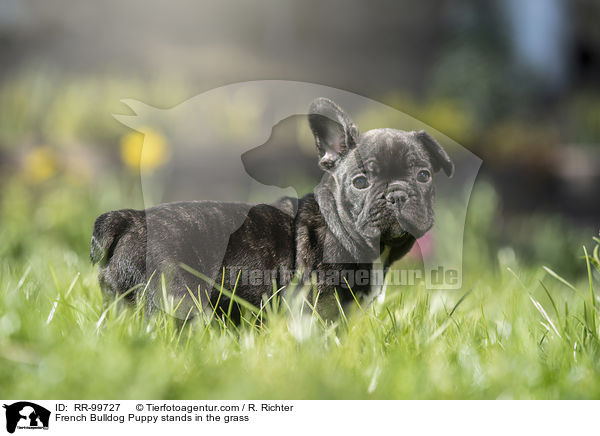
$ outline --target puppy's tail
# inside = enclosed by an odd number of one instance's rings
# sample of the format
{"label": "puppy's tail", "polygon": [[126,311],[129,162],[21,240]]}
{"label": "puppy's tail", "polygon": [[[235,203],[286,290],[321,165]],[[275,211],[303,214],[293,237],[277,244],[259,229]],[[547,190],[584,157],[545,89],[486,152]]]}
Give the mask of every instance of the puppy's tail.
{"label": "puppy's tail", "polygon": [[91,240],[90,259],[93,264],[99,263],[102,265],[106,264],[110,258],[116,244],[123,234],[127,232],[137,220],[141,211],[129,209],[121,210],[108,212],[101,215],[96,219]]}

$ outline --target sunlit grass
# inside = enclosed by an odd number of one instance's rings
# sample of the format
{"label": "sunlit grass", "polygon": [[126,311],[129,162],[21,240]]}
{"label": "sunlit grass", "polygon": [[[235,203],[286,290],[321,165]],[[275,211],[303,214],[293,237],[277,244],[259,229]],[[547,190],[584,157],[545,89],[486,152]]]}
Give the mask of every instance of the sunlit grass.
{"label": "sunlit grass", "polygon": [[[73,204],[69,210],[72,223],[55,218],[54,231],[44,228],[35,220],[7,221],[13,212],[3,209],[3,220],[21,241],[5,245],[1,268],[0,301],[0,391],[9,398],[503,398],[596,398],[600,393],[600,363],[597,275],[600,264],[596,240],[580,251],[581,273],[576,281],[562,277],[560,265],[530,266],[521,263],[517,254],[508,267],[480,255],[465,272],[466,287],[461,291],[427,291],[420,285],[389,288],[384,300],[362,306],[356,301],[331,320],[323,319],[307,302],[302,310],[290,297],[276,296],[258,308],[246,307],[241,324],[229,323],[226,313],[197,311],[195,319],[184,323],[169,315],[178,304],[160,295],[164,310],[148,314],[144,303],[132,306],[116,300],[104,302],[96,280],[96,272],[87,259],[87,241],[95,211],[88,206],[96,200],[79,191],[70,191],[82,204]],[[48,207],[47,199],[41,198],[35,209]],[[46,211],[52,217],[65,211]],[[70,225],[71,237],[64,238]]]}

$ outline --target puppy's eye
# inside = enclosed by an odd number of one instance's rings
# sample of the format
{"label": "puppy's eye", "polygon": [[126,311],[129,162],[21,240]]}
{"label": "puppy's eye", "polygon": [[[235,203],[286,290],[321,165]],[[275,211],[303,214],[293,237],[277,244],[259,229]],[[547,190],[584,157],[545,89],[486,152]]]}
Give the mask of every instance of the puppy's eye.
{"label": "puppy's eye", "polygon": [[352,181],[353,186],[357,189],[366,189],[369,185],[368,179],[363,175],[357,175]]}
{"label": "puppy's eye", "polygon": [[420,170],[417,175],[417,181],[423,183],[424,183],[428,182],[431,178],[431,173],[427,170]]}

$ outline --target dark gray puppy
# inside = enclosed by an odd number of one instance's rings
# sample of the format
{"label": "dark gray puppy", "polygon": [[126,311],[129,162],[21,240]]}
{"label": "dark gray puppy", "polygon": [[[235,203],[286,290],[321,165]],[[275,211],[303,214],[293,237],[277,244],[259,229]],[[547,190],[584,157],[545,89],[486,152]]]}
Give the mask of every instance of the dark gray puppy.
{"label": "dark gray puppy", "polygon": [[[391,129],[375,129],[360,135],[356,126],[345,112],[331,100],[319,97],[309,106],[309,121],[320,157],[319,164],[325,173],[315,192],[300,199],[283,198],[273,205],[211,202],[207,201],[169,203],[142,210],[119,210],[102,214],[95,222],[91,244],[91,260],[99,265],[99,281],[104,291],[120,294],[161,274],[166,278],[168,292],[178,301],[189,299],[189,292],[199,295],[204,306],[217,304],[227,310],[230,301],[215,288],[236,289],[235,294],[258,307],[263,296],[289,284],[293,273],[301,271],[304,278],[312,276],[319,293],[332,295],[335,289],[344,302],[352,299],[348,283],[355,294],[366,294],[371,290],[369,276],[374,261],[385,251],[384,269],[408,252],[416,240],[432,227],[434,188],[431,174],[442,169],[450,177],[455,165],[440,145],[424,131],[408,132]],[[181,268],[181,264],[188,265],[216,283],[216,287]],[[149,286],[152,303],[158,286]],[[189,301],[181,306],[183,315],[191,305]]]}

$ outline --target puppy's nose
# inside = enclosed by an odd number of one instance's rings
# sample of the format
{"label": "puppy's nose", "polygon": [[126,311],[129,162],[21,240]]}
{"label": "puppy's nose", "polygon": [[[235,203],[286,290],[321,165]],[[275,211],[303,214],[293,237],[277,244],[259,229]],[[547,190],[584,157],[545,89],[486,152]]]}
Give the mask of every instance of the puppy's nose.
{"label": "puppy's nose", "polygon": [[395,190],[393,191],[388,193],[386,196],[387,201],[391,203],[392,204],[400,206],[404,205],[408,200],[409,198],[408,194],[404,191],[400,190]]}

